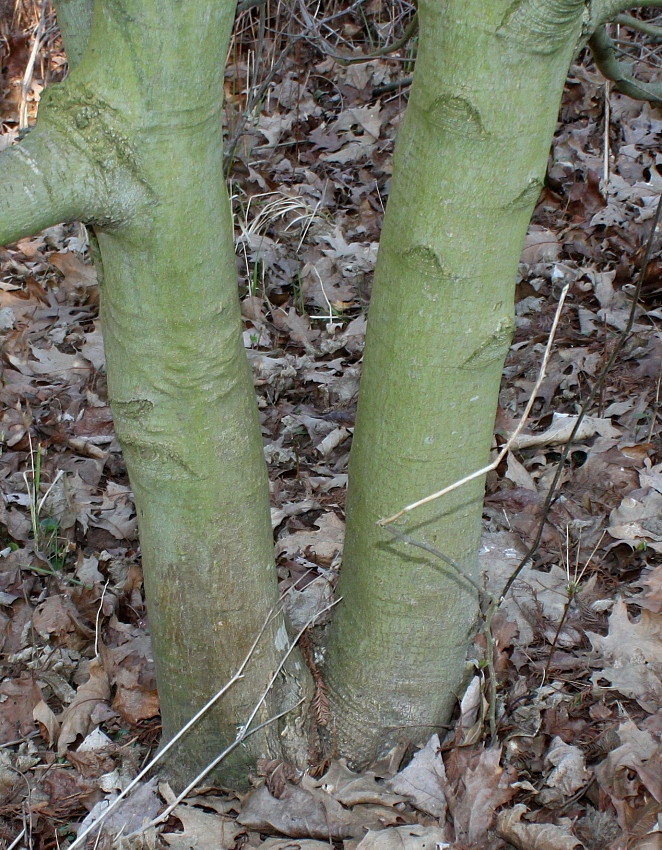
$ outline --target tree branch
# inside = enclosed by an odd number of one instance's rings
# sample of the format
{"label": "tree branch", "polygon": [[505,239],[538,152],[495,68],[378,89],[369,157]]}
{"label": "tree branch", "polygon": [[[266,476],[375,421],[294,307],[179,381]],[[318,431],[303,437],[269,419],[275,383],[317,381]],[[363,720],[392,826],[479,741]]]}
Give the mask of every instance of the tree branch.
{"label": "tree branch", "polygon": [[522,0],[522,2],[513,3],[507,11],[497,31],[499,36],[515,43],[528,52],[543,55],[553,55],[571,40],[575,40],[580,37],[585,9],[584,0],[555,0],[555,2],[540,2],[540,0]]}
{"label": "tree branch", "polygon": [[37,125],[17,144],[0,152],[0,246],[63,221],[81,221],[106,228],[121,225],[133,217],[137,208],[152,201],[144,182],[138,174],[134,146],[126,138],[122,114],[108,106],[105,97],[87,89],[84,83],[74,81],[75,73],[63,83],[48,86],[42,95]]}
{"label": "tree branch", "polygon": [[598,29],[588,41],[596,66],[605,77],[613,82],[616,90],[636,100],[662,103],[662,84],[652,84],[639,81],[633,76],[629,68],[623,63],[616,59],[613,43],[604,29]]}
{"label": "tree branch", "polygon": [[418,31],[418,12],[415,12],[405,28],[402,36],[395,41],[375,50],[372,54],[352,55],[346,55],[337,53],[330,44],[321,34],[318,22],[310,15],[303,0],[299,0],[299,7],[306,26],[315,34],[321,45],[323,52],[342,65],[358,64],[382,57],[402,48]]}
{"label": "tree branch", "polygon": [[238,4],[236,10],[236,15],[239,15],[253,8],[258,7],[265,5],[266,0],[242,0]]}
{"label": "tree branch", "polygon": [[2,188],[0,199],[0,246],[63,221],[86,219],[87,205],[84,195],[90,177],[85,175],[86,167],[85,157],[78,150],[72,150],[68,142],[50,129],[40,128],[31,131],[24,141],[0,152],[0,184]]}
{"label": "tree branch", "polygon": [[648,35],[655,41],[662,41],[662,27],[650,23],[633,17],[627,14],[619,14],[613,19],[613,23],[619,24],[628,28],[637,30]]}
{"label": "tree branch", "polygon": [[345,56],[342,54],[332,54],[332,57],[341,64],[347,65],[360,63],[383,57],[404,47],[410,39],[414,37],[418,30],[418,13],[416,12],[409,21],[400,38],[377,49],[370,54],[355,56]]}
{"label": "tree branch", "polygon": [[615,17],[621,13],[634,8],[662,8],[662,0],[639,0],[639,2],[631,0],[592,0],[589,9],[589,23],[588,32],[594,31],[600,26],[608,22],[613,21]]}
{"label": "tree branch", "polygon": [[[132,169],[131,157],[114,140],[110,129],[100,121],[91,122],[69,104],[63,108],[63,101],[76,99],[75,92],[66,92],[67,83],[50,87],[44,95],[38,126],[29,132],[23,141],[0,152],[0,246],[61,222],[80,221],[106,227],[116,226],[125,222],[134,214],[136,207],[147,200],[147,191]],[[61,101],[50,109],[47,100]]]}

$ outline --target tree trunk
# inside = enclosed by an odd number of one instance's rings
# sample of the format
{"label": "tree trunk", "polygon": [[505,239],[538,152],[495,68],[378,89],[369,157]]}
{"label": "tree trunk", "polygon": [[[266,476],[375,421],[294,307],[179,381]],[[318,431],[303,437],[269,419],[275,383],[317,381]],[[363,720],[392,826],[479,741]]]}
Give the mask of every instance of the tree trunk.
{"label": "tree trunk", "polygon": [[[207,0],[114,0],[95,3],[87,47],[64,84],[47,89],[36,129],[21,144],[1,154],[0,177],[11,181],[0,212],[0,244],[62,220],[80,219],[94,224],[103,265],[102,317],[111,407],[135,497],[165,739],[169,738],[236,671],[277,598],[266,472],[253,385],[242,344],[230,207],[223,180],[222,107],[224,64],[235,3]],[[289,643],[282,617],[276,617],[260,642],[243,680],[234,685],[206,722],[184,741],[170,770],[186,778],[213,759],[231,741],[261,695]],[[241,782],[256,756],[281,753],[281,730],[274,724],[246,740],[221,769],[225,783]],[[306,673],[296,658],[260,710],[257,721],[297,703],[305,691]],[[292,714],[284,719],[291,730],[283,736],[297,749]],[[86,37],[79,33],[67,41],[78,46]]]}
{"label": "tree trunk", "polygon": [[[252,383],[242,347],[229,204],[222,178],[221,121],[224,63],[235,3],[227,0],[60,0],[61,23],[74,68],[67,81],[43,93],[38,126],[24,141],[0,154],[0,245],[63,220],[86,220],[96,231],[103,273],[102,309],[111,405],[135,495],[165,737],[169,737],[234,674],[276,600],[266,476]],[[339,591],[343,597],[328,653],[327,674],[335,717],[330,737],[341,754],[363,763],[402,737],[418,742],[448,719],[461,684],[466,644],[477,614],[476,594],[458,572],[376,527],[377,520],[483,466],[488,456],[500,375],[512,328],[513,285],[521,243],[540,187],[567,68],[581,30],[585,0],[420,0],[421,34],[415,81],[400,136],[374,287],[357,425],[351,459],[346,550]],[[270,623],[244,677],[177,753],[177,769],[187,778],[233,740],[284,654],[288,641],[282,616]],[[401,530],[443,552],[476,578],[483,485],[478,481],[409,515]],[[285,730],[267,725],[224,765],[223,782],[239,783],[255,756],[285,754],[302,763],[301,709],[287,714]],[[297,704],[307,690],[308,674],[295,657],[260,711],[258,720]],[[608,0],[587,10],[598,21],[602,8],[625,5]]]}
{"label": "tree trunk", "polygon": [[[361,764],[403,738],[421,742],[448,720],[461,687],[468,638],[477,620],[477,594],[459,574],[437,558],[396,540],[375,522],[484,466],[488,459],[501,372],[511,335],[516,268],[529,219],[543,184],[546,161],[569,63],[579,35],[583,0],[513,3],[509,0],[419,0],[420,40],[410,104],[397,140],[393,180],[384,223],[371,301],[358,413],[350,461],[346,540],[338,593],[344,598],[338,607],[326,666],[336,720],[333,735],[338,751]],[[480,479],[413,512],[398,524],[399,531],[440,550],[475,580],[484,484]]]}

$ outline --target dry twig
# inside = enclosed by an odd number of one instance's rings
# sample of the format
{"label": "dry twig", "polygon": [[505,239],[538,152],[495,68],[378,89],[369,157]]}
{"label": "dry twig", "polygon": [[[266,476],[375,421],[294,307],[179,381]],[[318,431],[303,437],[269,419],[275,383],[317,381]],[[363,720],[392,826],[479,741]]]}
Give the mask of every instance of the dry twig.
{"label": "dry twig", "polygon": [[183,726],[145,766],[109,806],[102,812],[101,816],[84,830],[69,847],[68,850],[76,850],[92,832],[96,830],[103,822],[131,792],[156,764],[158,764],[175,745],[221,698],[236,682],[243,678],[244,672],[262,636],[274,618],[281,611],[282,605],[278,604],[271,609],[257,636],[253,642],[237,671],[195,715]]}
{"label": "dry twig", "polygon": [[155,819],[126,837],[129,838],[143,833],[148,829],[162,823],[170,814],[194,789],[213,770],[235,749],[249,736],[294,710],[304,702],[304,698],[292,706],[251,728],[251,724],[282,671],[287,660],[297,645],[304,632],[314,624],[318,617],[329,610],[342,600],[341,596],[309,618],[290,645],[280,661],[268,684],[255,704],[246,722],[240,726],[237,735],[233,741],[202,770],[164,811]]}

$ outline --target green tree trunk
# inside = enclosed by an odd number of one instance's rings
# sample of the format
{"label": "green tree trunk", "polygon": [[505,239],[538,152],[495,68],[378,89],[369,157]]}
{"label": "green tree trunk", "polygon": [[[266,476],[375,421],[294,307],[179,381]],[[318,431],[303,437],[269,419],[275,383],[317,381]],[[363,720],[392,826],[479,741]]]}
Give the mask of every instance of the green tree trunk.
{"label": "green tree trunk", "polygon": [[[103,267],[102,318],[111,406],[135,498],[164,732],[166,740],[235,673],[277,598],[266,472],[252,380],[242,344],[230,207],[223,179],[222,110],[224,66],[235,3],[210,0],[115,0],[95,3],[87,47],[65,82],[46,91],[37,126],[23,143],[1,154],[0,177],[5,188],[0,215],[0,244],[62,220],[80,219],[94,224]],[[188,778],[232,741],[264,689],[289,643],[282,617],[276,618],[259,644],[244,679],[232,687],[220,706],[180,748],[175,765]],[[222,768],[225,782],[239,781],[257,756],[280,753],[281,730],[274,725],[251,737]],[[306,675],[296,659],[277,688],[270,693],[257,721],[296,703],[305,691]],[[78,47],[86,34],[77,33],[72,42]],[[296,733],[284,735],[296,749]]]}
{"label": "green tree trunk", "polygon": [[[375,522],[484,466],[488,458],[502,367],[511,337],[516,268],[530,216],[543,184],[547,156],[569,63],[580,32],[583,1],[514,4],[509,0],[419,0],[420,38],[414,81],[407,112],[397,140],[393,176],[371,299],[357,422],[351,452],[345,550],[338,591],[343,600],[338,607],[327,662],[327,675],[336,717],[334,734],[339,752],[363,763],[403,738],[422,741],[449,718],[462,684],[468,639],[477,618],[476,592],[454,570],[433,556],[396,540]],[[440,550],[476,580],[484,481],[479,480],[411,513],[398,523],[399,530]]]}
{"label": "green tree trunk", "polygon": [[[102,278],[102,310],[111,404],[135,495],[165,737],[170,737],[236,670],[276,600],[266,477],[252,383],[242,347],[229,204],[222,178],[221,120],[224,62],[235,3],[223,0],[60,0],[61,23],[74,70],[63,85],[49,87],[42,97],[38,126],[19,144],[0,153],[0,245],[64,220],[84,220],[97,232]],[[343,598],[328,655],[327,672],[336,719],[331,736],[340,752],[361,763],[399,739],[422,740],[450,715],[461,681],[466,642],[476,616],[476,597],[455,571],[395,540],[375,521],[482,466],[488,455],[501,368],[511,333],[513,286],[521,242],[539,190],[567,67],[581,33],[629,5],[619,0],[420,0],[421,39],[411,102],[401,131],[372,301],[360,405],[351,462],[346,553],[339,590]],[[268,627],[245,677],[178,751],[177,767],[187,778],[233,740],[284,654],[288,639],[281,616]],[[477,482],[408,516],[403,531],[441,550],[475,578],[483,485]],[[246,766],[262,753],[304,762],[301,709],[251,738],[222,772],[226,783],[243,781]],[[295,658],[261,710],[259,720],[296,704],[307,691],[308,676]]]}

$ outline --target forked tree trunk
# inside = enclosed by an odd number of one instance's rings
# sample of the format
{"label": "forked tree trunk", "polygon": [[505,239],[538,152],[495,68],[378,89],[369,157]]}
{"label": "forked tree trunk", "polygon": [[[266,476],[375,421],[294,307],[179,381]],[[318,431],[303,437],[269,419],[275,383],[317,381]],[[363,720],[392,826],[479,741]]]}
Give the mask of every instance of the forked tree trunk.
{"label": "forked tree trunk", "polygon": [[[0,153],[0,245],[64,220],[84,220],[96,230],[103,272],[102,310],[111,406],[135,495],[165,737],[169,736],[235,672],[276,599],[266,477],[252,384],[241,341],[229,203],[222,178],[221,120],[224,62],[235,5],[227,0],[93,0],[91,26],[88,0],[60,0],[61,26],[75,67],[64,84],[46,89],[37,126],[22,143]],[[521,243],[539,193],[565,75],[581,30],[585,0],[420,0],[421,38],[410,105],[401,131],[374,287],[358,416],[351,459],[346,552],[340,583],[342,597],[326,666],[335,716],[330,739],[339,753],[363,763],[401,737],[421,741],[450,715],[461,681],[467,638],[476,618],[476,596],[458,574],[419,549],[407,548],[374,523],[405,505],[483,466],[488,455],[500,375],[512,328],[513,287]],[[285,652],[287,638],[282,618],[273,619],[243,678],[178,753],[177,766],[187,778],[233,740]],[[408,516],[400,529],[437,548],[476,577],[483,484],[475,483]],[[301,708],[251,738],[224,767],[224,782],[240,782],[257,754],[286,755],[305,764]],[[258,720],[296,704],[306,691],[307,673],[295,658],[261,709]],[[586,20],[602,20],[628,3],[592,2]]]}
{"label": "forked tree trunk", "polygon": [[[580,32],[583,1],[515,3],[510,0],[419,0],[420,36],[413,89],[396,145],[393,180],[384,223],[371,301],[357,421],[350,460],[346,542],[338,591],[344,600],[338,605],[326,670],[337,721],[333,733],[338,751],[364,763],[402,738],[421,742],[448,720],[461,688],[468,639],[477,617],[476,593],[452,568],[428,553],[399,542],[376,522],[484,466],[488,460],[502,365],[511,339],[516,268],[530,216],[543,184],[546,161],[569,63]],[[441,551],[475,580],[484,484],[480,479],[412,513],[398,523],[398,530]]]}
{"label": "forked tree trunk", "polygon": [[[229,201],[223,179],[222,106],[224,65],[235,5],[229,0],[116,0],[95,3],[89,40],[83,52],[84,33],[66,30],[76,15],[64,15],[65,39],[81,56],[66,81],[45,91],[37,128],[0,158],[4,211],[0,209],[0,244],[65,219],[91,222],[97,234],[103,272],[101,307],[110,400],[116,429],[134,491],[165,739],[169,738],[236,671],[277,598],[266,473],[254,391],[242,343]],[[268,682],[289,643],[282,617],[276,617],[262,638],[242,681],[232,687],[220,707],[181,746],[171,769],[188,778],[232,741]],[[225,782],[240,781],[257,756],[281,753],[283,738],[297,749],[298,733],[281,734],[283,723],[293,728],[296,712],[247,740],[222,768]],[[257,722],[296,703],[305,691],[306,672],[295,659],[258,714]]]}

